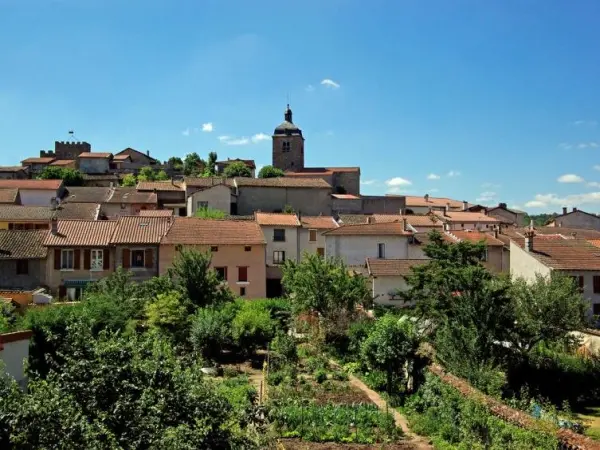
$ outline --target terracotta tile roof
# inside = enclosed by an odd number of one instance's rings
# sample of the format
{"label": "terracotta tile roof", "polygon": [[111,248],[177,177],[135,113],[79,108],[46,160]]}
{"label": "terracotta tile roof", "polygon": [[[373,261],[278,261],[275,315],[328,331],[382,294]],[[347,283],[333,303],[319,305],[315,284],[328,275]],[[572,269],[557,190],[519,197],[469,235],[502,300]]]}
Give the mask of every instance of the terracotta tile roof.
{"label": "terracotta tile roof", "polygon": [[22,166],[0,166],[0,172],[5,173],[9,173],[23,171],[27,170],[27,168]]}
{"label": "terracotta tile roof", "polygon": [[41,259],[46,257],[47,251],[43,244],[45,238],[48,232],[47,230],[0,230],[0,260],[11,259]]}
{"label": "terracotta tile roof", "polygon": [[349,194],[332,194],[332,197],[337,199],[352,200],[356,200],[361,198],[358,196],[353,195]]}
{"label": "terracotta tile roof", "polygon": [[411,268],[417,266],[427,264],[430,260],[422,259],[383,259],[367,258],[367,266],[369,274],[374,277],[387,276],[406,276],[411,272]]}
{"label": "terracotta tile roof", "polygon": [[223,165],[228,165],[235,162],[242,162],[247,166],[252,169],[256,169],[255,161],[253,160],[246,160],[237,158],[235,159],[230,159],[222,161],[217,161],[216,164]]}
{"label": "terracotta tile roof", "polygon": [[255,215],[256,221],[259,225],[268,226],[285,226],[296,227],[300,226],[300,222],[295,214],[273,213],[265,213],[257,212]]}
{"label": "terracotta tile roof", "polygon": [[128,159],[131,159],[130,155],[126,154],[116,154],[115,156],[114,154],[113,160],[118,161],[124,161]]}
{"label": "terracotta tile roof", "polygon": [[[439,228],[443,227],[443,223],[435,216],[431,215],[411,215],[389,214],[372,214],[372,219],[375,223],[400,222],[405,218],[410,226],[421,227],[434,227]],[[433,216],[435,219],[431,220]]]}
{"label": "terracotta tile roof", "polygon": [[[418,244],[425,245],[429,244],[430,240],[429,235],[430,231],[426,232],[419,232],[414,234],[416,240]],[[455,243],[456,241],[455,239],[450,237],[449,235],[445,233],[441,233],[443,240],[449,243]]]}
{"label": "terracotta tile roof", "polygon": [[17,222],[40,221],[50,221],[54,214],[54,212],[51,207],[41,206],[6,205],[0,205],[0,221],[13,221]]}
{"label": "terracotta tile roof", "polygon": [[144,158],[154,162],[158,164],[160,161],[152,157],[148,154],[129,147],[117,153],[116,155],[125,155],[123,154],[129,155],[132,153],[134,153],[143,157]]}
{"label": "terracotta tile roof", "polygon": [[301,216],[301,225],[303,228],[318,229],[330,229],[339,227],[339,226],[332,216]]}
{"label": "terracotta tile roof", "polygon": [[446,213],[435,211],[434,213],[442,220],[448,222],[452,222],[457,223],[466,222],[471,223],[476,222],[480,222],[494,224],[499,224],[500,222],[497,218],[490,216],[477,212],[455,211],[450,211]]}
{"label": "terracotta tile roof", "polygon": [[186,187],[210,187],[223,184],[227,185],[231,185],[233,184],[232,180],[222,177],[184,177],[184,183]]}
{"label": "terracotta tile roof", "polygon": [[60,159],[58,160],[54,160],[51,164],[50,162],[50,166],[66,166],[75,164],[75,160],[67,159]]}
{"label": "terracotta tile roof", "polygon": [[58,220],[56,233],[46,230],[47,235],[44,241],[44,246],[62,246],[85,247],[105,247],[109,246],[112,236],[117,226],[117,222],[112,220],[102,220],[98,221],[92,220]]}
{"label": "terracotta tile roof", "polygon": [[138,183],[136,187],[137,191],[182,191],[183,188],[181,183],[175,182],[170,180],[168,181],[143,181]]}
{"label": "terracotta tile roof", "polygon": [[155,217],[125,216],[118,219],[116,230],[111,241],[112,244],[159,244],[161,240],[173,223],[173,218]]}
{"label": "terracotta tile roof", "polygon": [[368,220],[369,215],[359,214],[339,214],[338,218],[339,222],[343,225],[347,225],[366,224]]}
{"label": "terracotta tile roof", "polygon": [[172,226],[162,240],[160,244],[169,245],[179,244],[194,245],[258,245],[265,244],[265,239],[260,227],[256,222],[239,220],[217,220],[205,219],[176,217]]}
{"label": "terracotta tile roof", "polygon": [[352,225],[344,225],[334,229],[324,232],[324,235],[339,236],[348,235],[346,236],[359,235],[371,235],[375,236],[390,235],[411,235],[412,233],[404,230],[402,223],[393,222],[395,223],[376,223]]}
{"label": "terracotta tile roof", "polygon": [[106,187],[67,187],[67,195],[63,198],[63,202],[92,203],[103,203],[108,200],[112,192],[112,188]]}
{"label": "terracotta tile roof", "polygon": [[114,155],[113,154],[109,152],[83,152],[78,155],[79,158],[89,158],[106,159],[110,158]]}
{"label": "terracotta tile roof", "polygon": [[142,217],[169,217],[173,216],[173,212],[172,210],[164,209],[161,209],[157,210],[142,210],[139,212],[139,216]]}
{"label": "terracotta tile roof", "polygon": [[14,180],[0,180],[0,188],[17,188],[23,190],[58,190],[62,186],[63,182],[62,180],[49,180],[27,179],[16,179]]}
{"label": "terracotta tile roof", "polygon": [[0,204],[15,204],[19,198],[19,190],[17,189],[0,189]]}
{"label": "terracotta tile roof", "polygon": [[486,245],[491,246],[504,246],[504,242],[500,240],[495,238],[491,234],[477,231],[452,231],[446,232],[460,241],[465,241],[476,242],[485,241]]}
{"label": "terracotta tile roof", "polygon": [[246,187],[263,187],[286,188],[322,188],[331,189],[331,185],[322,179],[320,178],[298,178],[288,177],[266,178],[253,178],[237,177],[233,180],[237,186]]}
{"label": "terracotta tile roof", "polygon": [[600,248],[594,246],[582,239],[571,239],[557,238],[553,239],[541,238],[535,236],[534,238],[532,255],[545,265],[557,270],[581,270],[600,271]]}
{"label": "terracotta tile roof", "polygon": [[49,164],[55,160],[57,158],[51,157],[30,157],[20,162],[23,164]]}
{"label": "terracotta tile roof", "polygon": [[416,206],[423,207],[445,207],[449,203],[451,209],[462,209],[464,202],[455,200],[449,198],[437,197],[430,197],[426,200],[424,196],[405,196],[406,207]]}
{"label": "terracotta tile roof", "polygon": [[157,194],[153,192],[139,192],[134,188],[113,188],[112,194],[106,202],[110,203],[145,204],[157,204]]}
{"label": "terracotta tile roof", "polygon": [[589,243],[594,246],[600,248],[600,240],[598,239],[591,239],[593,240],[588,240]]}
{"label": "terracotta tile roof", "polygon": [[[559,234],[567,238],[595,239],[600,239],[600,231],[596,230],[576,228],[564,227],[535,227],[536,234]],[[520,228],[519,231],[524,232],[526,228]]]}
{"label": "terracotta tile roof", "polygon": [[56,216],[59,220],[70,219],[93,220],[97,220],[100,212],[101,205],[98,203],[85,203],[67,202],[59,205],[56,210]]}

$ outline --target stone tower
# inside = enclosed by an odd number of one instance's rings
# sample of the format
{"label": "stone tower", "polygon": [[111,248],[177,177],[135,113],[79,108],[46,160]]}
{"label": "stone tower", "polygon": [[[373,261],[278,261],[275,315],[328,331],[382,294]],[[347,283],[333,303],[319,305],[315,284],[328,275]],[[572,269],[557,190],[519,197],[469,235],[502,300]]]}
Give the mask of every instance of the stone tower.
{"label": "stone tower", "polygon": [[292,112],[288,103],[284,116],[284,122],[275,128],[272,138],[273,152],[272,165],[284,171],[300,171],[304,169],[304,139],[302,135],[302,131],[293,123],[292,116]]}

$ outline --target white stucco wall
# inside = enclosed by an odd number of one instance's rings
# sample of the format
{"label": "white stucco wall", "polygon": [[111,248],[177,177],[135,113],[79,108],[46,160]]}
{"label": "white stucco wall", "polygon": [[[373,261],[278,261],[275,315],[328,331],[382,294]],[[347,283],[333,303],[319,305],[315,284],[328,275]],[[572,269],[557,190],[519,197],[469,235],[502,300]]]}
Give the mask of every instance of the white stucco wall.
{"label": "white stucco wall", "polygon": [[388,276],[382,277],[372,278],[372,292],[375,304],[384,305],[391,305],[400,307],[411,306],[414,302],[406,302],[403,300],[392,300],[389,295],[390,291],[399,290],[404,291],[408,290],[408,286],[404,278],[400,276]]}
{"label": "white stucco wall", "polygon": [[57,196],[57,192],[53,190],[46,190],[24,189],[19,189],[19,193],[22,205],[29,206],[50,206],[52,198]]}
{"label": "white stucco wall", "polygon": [[298,232],[300,257],[306,253],[313,254],[317,254],[317,248],[321,248],[325,249],[326,243],[325,236],[322,235],[323,230],[316,229],[317,240],[314,242],[309,241],[310,233],[308,228],[300,228]]}
{"label": "white stucco wall", "polygon": [[225,212],[226,214],[230,214],[231,206],[231,190],[228,186],[222,185],[217,185],[191,194],[187,199],[187,213],[188,217],[193,217],[197,209],[198,202],[208,202],[208,206],[213,209],[216,209]]}
{"label": "white stucco wall", "polygon": [[423,245],[412,244],[408,244],[408,259],[429,259],[425,254],[423,250]]}
{"label": "white stucco wall", "polygon": [[381,243],[385,244],[385,259],[407,259],[408,255],[408,240],[406,236],[332,236],[326,235],[326,248],[325,253],[326,257],[341,257],[347,265],[364,265],[366,258],[378,258],[378,244]]}
{"label": "white stucco wall", "polygon": [[536,258],[527,252],[518,245],[511,241],[510,246],[510,273],[512,278],[523,278],[526,280],[531,281],[535,280],[537,274],[544,276],[549,276],[551,273],[551,269],[543,264]]}
{"label": "white stucco wall", "polygon": [[[273,265],[273,251],[285,251],[285,256],[286,260],[291,260],[298,261],[299,254],[298,253],[298,227],[268,226],[262,226],[261,226],[267,245],[266,263],[268,266]],[[282,242],[273,240],[274,229],[285,229],[285,241]]]}
{"label": "white stucco wall", "polygon": [[13,342],[0,344],[3,349],[0,352],[0,359],[3,364],[5,372],[12,377],[22,386],[25,384],[26,378],[24,370],[24,361],[28,358],[29,350],[29,338]]}

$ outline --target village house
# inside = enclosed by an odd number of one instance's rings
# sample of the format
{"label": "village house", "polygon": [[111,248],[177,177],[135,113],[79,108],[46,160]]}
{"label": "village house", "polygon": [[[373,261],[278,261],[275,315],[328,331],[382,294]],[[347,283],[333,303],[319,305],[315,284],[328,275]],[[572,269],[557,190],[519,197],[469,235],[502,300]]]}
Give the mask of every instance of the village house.
{"label": "village house", "polygon": [[7,189],[0,189],[0,205],[21,205],[19,190],[15,188],[9,188]]}
{"label": "village house", "polygon": [[505,247],[505,243],[498,238],[498,232],[491,233],[487,233],[474,230],[456,230],[444,232],[456,242],[467,241],[474,243],[483,242],[486,248],[485,252],[482,258],[482,264],[490,271],[494,273],[510,272],[510,258],[509,249]]}
{"label": "village house", "polygon": [[211,254],[211,266],[228,286],[235,295],[246,298],[264,298],[266,294],[266,263],[265,259],[266,245],[265,239],[259,225],[253,221],[231,220],[210,220],[176,217],[172,225],[161,241],[160,248],[160,274],[166,274],[176,257],[180,246],[186,248],[190,247]]}
{"label": "village house", "polygon": [[47,248],[43,245],[47,234],[47,230],[0,230],[0,287],[4,289],[27,290],[38,288],[46,284],[46,266]]}
{"label": "village house", "polygon": [[51,167],[55,167],[69,169],[77,169],[77,161],[73,159],[69,159],[63,160],[56,159],[47,166]]}
{"label": "village house", "polygon": [[404,222],[378,223],[372,223],[341,226],[323,233],[326,239],[325,257],[330,258],[341,258],[347,266],[365,266],[366,258],[391,259],[409,259],[409,245],[413,243],[414,237],[412,231],[408,231],[408,223]]}
{"label": "village house", "polygon": [[137,184],[136,189],[139,192],[152,192],[157,194],[157,204],[158,208],[165,208],[173,211],[175,215],[184,216],[186,215],[185,204],[186,195],[183,183],[171,180],[166,181],[142,181]]}
{"label": "village house", "polygon": [[185,177],[184,182],[187,199],[187,215],[192,218],[199,209],[212,209],[221,211],[228,215],[231,214],[237,214],[237,197],[234,193],[232,187],[233,180],[219,177],[197,178],[189,178]]}
{"label": "village house", "polygon": [[469,206],[466,201],[459,201],[448,198],[438,197],[432,197],[427,194],[423,196],[405,196],[405,210],[406,214],[426,214],[432,211],[463,211],[467,210]]}
{"label": "village house", "polygon": [[144,281],[158,275],[159,248],[161,241],[173,223],[173,217],[154,217],[124,216],[119,218],[110,245],[115,247],[115,267],[121,267],[132,272],[134,281]]}
{"label": "village house", "polygon": [[497,219],[504,225],[512,225],[521,226],[525,225],[525,218],[526,212],[518,210],[512,208],[508,208],[506,203],[500,203],[495,207],[487,208],[486,214]]}
{"label": "village house", "polygon": [[44,241],[44,245],[48,248],[46,283],[51,291],[60,298],[66,298],[70,300],[79,300],[86,286],[91,283],[109,275],[114,270],[114,253],[110,248],[112,236],[117,226],[117,221],[69,220],[58,220],[54,219]]}
{"label": "village house", "polygon": [[367,258],[367,270],[371,286],[372,297],[375,304],[381,305],[401,307],[414,306],[414,302],[409,302],[405,301],[401,298],[400,293],[409,290],[405,277],[411,273],[411,269],[416,266],[426,264],[428,260],[418,259],[389,259]]}
{"label": "village house", "polygon": [[510,238],[510,273],[513,278],[523,278],[528,281],[533,281],[537,275],[548,276],[555,272],[573,277],[585,298],[591,302],[589,314],[600,315],[600,249],[585,239],[572,237],[568,238],[559,234],[538,234],[535,229],[530,228],[525,231],[517,233]]}
{"label": "village house", "polygon": [[102,187],[107,188],[121,185],[120,184],[121,178],[118,173],[94,174],[90,174],[82,173],[83,182],[82,186],[91,188],[98,187]]}
{"label": "village house", "polygon": [[111,168],[111,164],[113,156],[112,153],[102,152],[83,152],[78,155],[79,169],[82,173],[91,174],[105,174],[109,172]]}
{"label": "village house", "polygon": [[332,216],[300,216],[300,222],[301,226],[298,230],[299,250],[299,254],[301,258],[305,254],[316,254],[323,257],[325,256],[325,248],[326,242],[325,237],[322,233],[325,231],[339,227],[339,226]]}
{"label": "village house", "polygon": [[148,166],[155,168],[160,167],[160,161],[150,156],[150,151],[142,152],[131,148],[127,148],[113,155],[113,160],[118,158],[119,162],[120,170],[127,172],[136,173],[143,167]]}
{"label": "village house", "polygon": [[301,225],[296,214],[270,213],[257,212],[255,215],[256,223],[260,226],[266,242],[266,259],[267,297],[276,297],[281,296],[282,292],[281,282],[282,274],[281,268],[286,260],[299,261],[299,248],[298,231]]}
{"label": "village house", "polygon": [[112,188],[110,196],[102,205],[102,212],[108,219],[115,219],[124,216],[138,215],[141,210],[150,210],[157,209],[158,205],[157,194],[153,192],[139,192],[134,188],[118,187],[120,188]]}
{"label": "village house", "polygon": [[457,211],[451,211],[447,209],[444,211],[434,211],[433,213],[443,224],[445,229],[450,231],[457,230],[476,230],[491,231],[500,225],[500,221],[493,217],[486,215],[481,212]]}
{"label": "village house", "polygon": [[62,198],[65,188],[62,180],[49,180],[27,179],[4,179],[0,181],[0,189],[18,189],[20,197],[21,204],[28,206],[50,206],[58,199]]}
{"label": "village house", "polygon": [[8,205],[0,205],[0,229],[18,230],[39,229],[49,229],[51,218],[64,219],[79,219],[96,220],[99,218],[100,208],[100,204],[65,203],[54,207],[36,206]]}
{"label": "village house", "polygon": [[545,226],[552,227],[563,227],[583,229],[587,229],[600,230],[600,217],[594,214],[593,214],[573,208],[572,211],[568,212],[566,207],[563,207],[562,214],[555,217],[548,222]]}
{"label": "village house", "polygon": [[63,204],[68,202],[83,203],[89,203],[102,204],[108,201],[112,194],[114,188],[108,187],[74,187],[70,186],[66,188],[64,197],[62,199]]}
{"label": "village house", "polygon": [[241,162],[249,168],[251,172],[251,177],[256,177],[256,165],[254,160],[245,160],[237,158],[235,159],[228,159],[224,161],[216,161],[216,172],[218,175],[222,175],[227,167],[232,163]]}
{"label": "village house", "polygon": [[53,157],[32,157],[21,161],[22,166],[27,168],[30,174],[34,176],[38,175],[45,170],[45,168],[49,166],[56,159]]}
{"label": "village house", "polygon": [[0,166],[0,179],[29,179],[29,172],[28,167],[18,166]]}
{"label": "village house", "polygon": [[14,379],[22,390],[26,390],[28,379],[26,369],[26,361],[28,361],[29,355],[30,340],[33,334],[32,330],[24,330],[6,333],[0,333],[0,371]]}

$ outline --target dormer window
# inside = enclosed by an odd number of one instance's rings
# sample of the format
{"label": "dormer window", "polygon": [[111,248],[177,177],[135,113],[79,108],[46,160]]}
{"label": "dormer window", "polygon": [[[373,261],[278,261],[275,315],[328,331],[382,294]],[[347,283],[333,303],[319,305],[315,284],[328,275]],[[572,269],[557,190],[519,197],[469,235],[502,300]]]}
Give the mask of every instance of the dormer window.
{"label": "dormer window", "polygon": [[289,141],[286,141],[282,142],[282,151],[285,152],[289,152],[291,147],[291,145]]}

